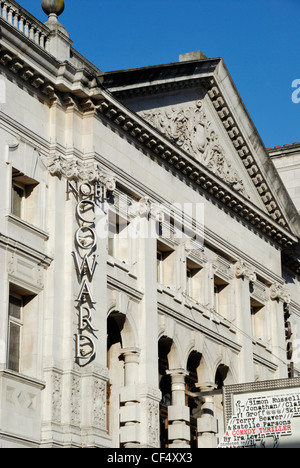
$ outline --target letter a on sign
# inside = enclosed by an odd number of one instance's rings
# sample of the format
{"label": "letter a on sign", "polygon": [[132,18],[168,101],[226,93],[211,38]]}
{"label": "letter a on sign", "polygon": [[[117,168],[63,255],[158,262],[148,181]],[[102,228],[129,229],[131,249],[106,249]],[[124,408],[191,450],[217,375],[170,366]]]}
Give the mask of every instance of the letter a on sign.
{"label": "letter a on sign", "polygon": [[78,302],[90,302],[91,304],[95,304],[95,301],[94,301],[88,284],[86,280],[84,280],[79,295],[77,299]]}

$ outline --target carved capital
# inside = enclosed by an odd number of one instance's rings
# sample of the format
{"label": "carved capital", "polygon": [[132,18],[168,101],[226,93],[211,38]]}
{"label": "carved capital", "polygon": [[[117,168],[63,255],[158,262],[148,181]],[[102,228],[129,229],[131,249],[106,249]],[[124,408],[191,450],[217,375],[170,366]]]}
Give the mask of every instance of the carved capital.
{"label": "carved capital", "polygon": [[107,191],[112,192],[116,189],[116,179],[114,175],[104,171],[99,164],[93,161],[83,162],[74,157],[70,158],[65,158],[59,155],[55,155],[44,160],[49,172],[52,176],[63,177],[69,180],[73,180],[81,182],[94,183],[99,182],[105,186]]}
{"label": "carved capital", "polygon": [[274,301],[277,300],[278,300],[286,304],[290,304],[291,300],[290,294],[289,293],[283,286],[278,284],[279,283],[275,283],[271,285],[270,290],[270,299]]}
{"label": "carved capital", "polygon": [[237,262],[235,266],[235,276],[238,278],[243,278],[243,277],[249,280],[249,282],[253,283],[256,282],[257,278],[257,276],[254,270],[249,267],[243,262],[239,261],[241,262]]}
{"label": "carved capital", "polygon": [[154,219],[159,222],[163,222],[164,218],[164,215],[161,207],[158,205],[152,202],[149,198],[145,196],[139,200],[139,202],[134,203],[130,208],[130,215],[134,216],[135,217],[147,218],[151,216]]}

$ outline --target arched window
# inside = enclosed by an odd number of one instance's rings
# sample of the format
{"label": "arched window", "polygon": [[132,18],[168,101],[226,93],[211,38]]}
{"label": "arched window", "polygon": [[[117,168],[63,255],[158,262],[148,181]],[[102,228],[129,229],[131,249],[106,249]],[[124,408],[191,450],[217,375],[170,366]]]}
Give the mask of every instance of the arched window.
{"label": "arched window", "polygon": [[169,368],[168,357],[173,343],[172,339],[166,337],[162,337],[159,341],[158,345],[159,367],[159,386],[162,393],[162,399],[160,405],[160,444],[161,448],[168,448],[169,443],[168,436],[168,406],[172,406],[171,376],[166,372]]}
{"label": "arched window", "polygon": [[124,327],[126,316],[118,312],[112,312],[107,319],[107,366],[110,372],[110,379],[107,386],[107,426],[109,435],[111,436],[115,447],[119,447],[119,433],[120,429],[119,416],[119,389],[124,386],[124,363],[119,359],[122,348],[122,340],[121,333]]}
{"label": "arched window", "polygon": [[[190,392],[199,392],[199,388],[196,387],[198,380],[197,370],[200,364],[201,358],[202,358],[201,354],[196,351],[192,351],[189,356],[187,367],[189,374],[186,378],[186,389]],[[199,400],[191,397],[187,397],[187,404],[190,409],[190,418],[191,434],[191,438],[190,442],[191,448],[197,448],[198,445],[197,440],[197,418],[200,417],[201,409],[201,404]]]}
{"label": "arched window", "polygon": [[[226,382],[227,383],[231,383],[231,376],[228,365],[220,364],[216,372],[215,381],[216,386],[218,390],[222,390]],[[223,394],[214,396],[214,410],[215,416],[218,421],[219,434],[224,434],[225,429],[224,426],[223,402]]]}

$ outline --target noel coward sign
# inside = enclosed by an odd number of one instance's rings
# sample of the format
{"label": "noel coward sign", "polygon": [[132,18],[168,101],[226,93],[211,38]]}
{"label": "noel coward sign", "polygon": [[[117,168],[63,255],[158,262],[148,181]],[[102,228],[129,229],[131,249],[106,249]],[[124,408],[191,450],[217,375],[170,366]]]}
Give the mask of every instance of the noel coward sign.
{"label": "noel coward sign", "polygon": [[94,359],[96,352],[96,345],[97,331],[92,320],[96,310],[96,301],[94,300],[92,287],[97,266],[97,236],[95,226],[96,212],[100,210],[103,203],[106,199],[106,187],[100,183],[91,184],[86,182],[79,184],[67,181],[67,193],[71,194],[75,197],[76,203],[75,215],[78,225],[74,238],[74,249],[72,253],[78,281],[78,292],[76,295],[76,308],[78,312],[78,328],[75,338],[75,357],[76,361],[80,366]]}

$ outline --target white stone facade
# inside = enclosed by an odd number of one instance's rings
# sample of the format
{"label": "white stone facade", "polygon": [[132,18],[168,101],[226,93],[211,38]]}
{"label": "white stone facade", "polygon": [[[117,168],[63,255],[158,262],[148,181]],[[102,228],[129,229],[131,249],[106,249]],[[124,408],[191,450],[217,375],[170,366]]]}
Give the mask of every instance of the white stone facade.
{"label": "white stone facade", "polygon": [[299,213],[300,211],[300,143],[295,143],[292,145],[286,145],[283,147],[276,147],[273,149],[269,149],[269,153],[293,201]]}
{"label": "white stone facade", "polygon": [[[299,216],[246,111],[222,60],[188,57],[175,64],[103,74],[72,48],[68,33],[52,18],[44,26],[12,0],[1,2],[0,76],[4,99],[0,105],[0,175],[0,254],[2,299],[0,303],[0,447],[154,447],[215,447],[224,430],[221,393],[210,394],[224,385],[300,376],[297,352],[300,317],[297,246],[300,232]],[[200,399],[193,394],[203,392]]]}

